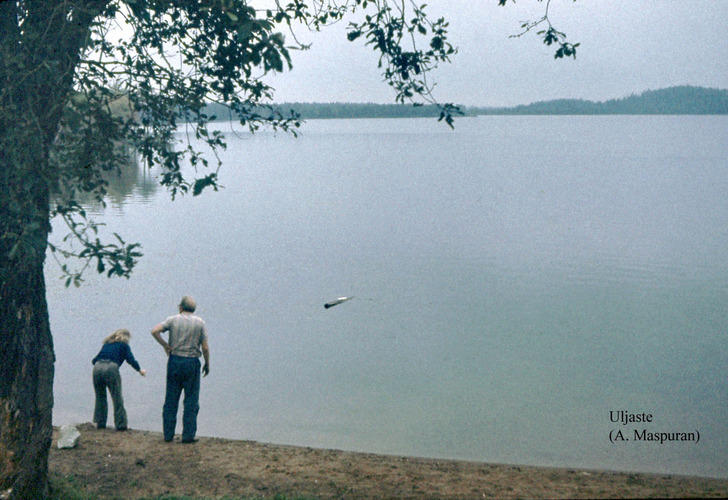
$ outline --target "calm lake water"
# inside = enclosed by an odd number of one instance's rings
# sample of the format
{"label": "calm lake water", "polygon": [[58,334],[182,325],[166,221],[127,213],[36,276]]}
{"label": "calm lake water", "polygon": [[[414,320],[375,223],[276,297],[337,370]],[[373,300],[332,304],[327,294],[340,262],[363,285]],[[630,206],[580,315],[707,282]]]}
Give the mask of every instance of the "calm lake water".
{"label": "calm lake water", "polygon": [[[81,288],[64,289],[57,264],[47,263],[49,308],[57,355],[55,425],[92,420],[91,361],[105,335],[122,326],[131,329],[134,354],[148,373],[144,379],[128,367],[121,368],[130,426],[160,432],[166,357],[149,333],[152,327],[174,312],[182,294],[194,295],[211,334],[212,372],[203,382],[198,434],[260,441],[383,453],[507,463],[728,476],[728,117],[483,117],[458,120],[454,132],[431,119],[309,121],[299,138],[270,133],[229,133],[219,192],[171,201],[152,174],[140,174],[114,195],[106,209],[91,209],[111,230],[143,245],[144,256],[130,281],[89,275]],[[652,442],[635,440],[635,430],[685,434],[700,441]],[[610,410],[653,414],[649,424],[612,422]],[[350,294],[356,299],[327,310],[323,303]],[[619,429],[628,440],[610,443]]]}

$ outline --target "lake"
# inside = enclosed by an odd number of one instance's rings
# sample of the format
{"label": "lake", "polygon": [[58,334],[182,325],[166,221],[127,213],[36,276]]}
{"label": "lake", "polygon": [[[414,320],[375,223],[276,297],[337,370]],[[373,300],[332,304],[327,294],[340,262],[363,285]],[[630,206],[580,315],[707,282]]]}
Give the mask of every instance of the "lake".
{"label": "lake", "polygon": [[[57,354],[54,425],[92,420],[91,362],[106,335],[123,326],[132,332],[131,346],[148,377],[122,366],[125,400],[131,428],[160,431],[166,357],[148,332],[173,313],[182,295],[193,295],[210,332],[211,374],[202,381],[199,435],[370,452],[492,462],[728,477],[728,116],[504,116],[459,119],[454,131],[432,119],[310,121],[298,138],[266,131],[253,136],[221,124],[230,145],[222,154],[221,190],[172,200],[150,172],[140,173],[112,196],[106,208],[88,208],[108,229],[142,245],[143,256],[131,279],[107,279],[88,272],[83,287],[64,289],[58,266],[50,258],[46,267],[50,316]],[[620,422],[620,415],[651,414],[651,422]],[[328,310],[323,304],[342,295],[356,298]],[[65,234],[56,223],[55,242]]]}

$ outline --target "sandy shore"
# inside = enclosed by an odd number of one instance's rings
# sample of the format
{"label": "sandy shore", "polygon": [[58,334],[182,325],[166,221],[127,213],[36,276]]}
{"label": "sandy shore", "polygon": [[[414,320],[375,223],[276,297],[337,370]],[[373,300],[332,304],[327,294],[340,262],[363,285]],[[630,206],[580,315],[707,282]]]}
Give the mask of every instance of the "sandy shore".
{"label": "sandy shore", "polygon": [[164,442],[160,432],[99,430],[89,423],[78,427],[81,435],[78,447],[71,449],[58,449],[56,428],[49,462],[52,475],[59,476],[96,498],[115,498],[132,499],[174,494],[207,498],[238,497],[272,497],[279,494],[293,498],[303,496],[311,498],[472,498],[605,498],[728,497],[728,480],[691,477],[584,470],[533,467],[389,456],[201,437],[197,443]]}

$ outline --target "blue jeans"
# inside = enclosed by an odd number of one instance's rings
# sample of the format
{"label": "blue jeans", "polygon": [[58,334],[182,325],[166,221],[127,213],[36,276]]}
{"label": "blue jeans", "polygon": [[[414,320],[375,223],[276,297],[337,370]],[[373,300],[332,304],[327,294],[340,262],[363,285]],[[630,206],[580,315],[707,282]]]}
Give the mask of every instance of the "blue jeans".
{"label": "blue jeans", "polygon": [[165,440],[170,441],[174,438],[179,402],[182,391],[184,390],[182,441],[193,440],[196,434],[197,422],[197,416],[199,409],[199,400],[201,365],[199,358],[193,358],[170,355],[168,359],[165,402],[163,408],[163,431]]}

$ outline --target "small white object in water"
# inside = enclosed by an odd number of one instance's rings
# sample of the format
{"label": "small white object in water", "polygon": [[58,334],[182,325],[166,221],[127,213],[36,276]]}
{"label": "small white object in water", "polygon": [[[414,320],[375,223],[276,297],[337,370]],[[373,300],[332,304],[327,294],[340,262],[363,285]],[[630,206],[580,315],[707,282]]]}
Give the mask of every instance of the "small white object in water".
{"label": "small white object in water", "polygon": [[355,297],[351,296],[353,297],[341,297],[327,303],[323,306],[327,309],[334,306],[346,301],[350,300]]}

